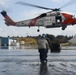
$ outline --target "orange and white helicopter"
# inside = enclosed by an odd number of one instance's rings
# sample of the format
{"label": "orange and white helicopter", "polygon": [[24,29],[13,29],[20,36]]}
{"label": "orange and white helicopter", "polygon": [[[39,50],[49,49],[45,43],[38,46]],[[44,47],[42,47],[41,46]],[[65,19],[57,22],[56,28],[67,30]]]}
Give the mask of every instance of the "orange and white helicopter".
{"label": "orange and white helicopter", "polygon": [[25,5],[34,7],[48,10],[53,10],[51,11],[46,13],[42,13],[42,14],[32,19],[20,21],[19,22],[15,22],[7,15],[6,11],[2,11],[1,13],[5,19],[5,24],[8,26],[19,26],[17,27],[24,26],[33,27],[34,26],[38,26],[38,30],[37,30],[39,33],[39,28],[40,26],[44,26],[46,28],[51,28],[62,27],[62,30],[66,30],[65,29],[68,25],[72,25],[76,24],[76,19],[74,15],[69,14],[60,12],[60,9],[64,7],[62,6],[61,8],[57,8],[53,9],[40,6],[27,3],[23,2],[17,2],[17,4]]}

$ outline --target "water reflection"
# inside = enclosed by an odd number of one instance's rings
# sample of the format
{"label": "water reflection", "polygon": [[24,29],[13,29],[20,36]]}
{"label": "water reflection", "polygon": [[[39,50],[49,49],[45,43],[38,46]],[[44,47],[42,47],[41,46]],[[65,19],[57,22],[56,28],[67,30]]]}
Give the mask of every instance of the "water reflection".
{"label": "water reflection", "polygon": [[40,68],[39,75],[49,75],[48,70],[47,64],[40,64]]}
{"label": "water reflection", "polygon": [[9,47],[7,46],[0,46],[0,49],[9,49]]}
{"label": "water reflection", "polygon": [[[38,47],[25,46],[24,45],[22,46],[0,46],[0,49],[37,49]],[[62,50],[76,50],[76,46],[67,46],[65,47],[61,47]]]}
{"label": "water reflection", "polygon": [[22,45],[24,46],[9,46],[9,49],[33,49],[31,48],[35,49],[34,48],[30,46],[26,46]]}

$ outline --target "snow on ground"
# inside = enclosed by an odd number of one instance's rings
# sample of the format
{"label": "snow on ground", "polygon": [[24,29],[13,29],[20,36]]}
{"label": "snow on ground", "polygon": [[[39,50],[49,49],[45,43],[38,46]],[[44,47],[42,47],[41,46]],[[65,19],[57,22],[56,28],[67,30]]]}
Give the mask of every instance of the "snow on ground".
{"label": "snow on ground", "polygon": [[59,53],[50,53],[50,52],[49,50],[48,57],[48,61],[47,66],[43,66],[40,64],[39,55],[38,51],[36,50],[30,50],[30,49],[28,50],[24,49],[26,50],[18,49],[15,50],[11,49],[13,50],[9,49],[11,50],[5,49],[1,49],[0,52],[0,75],[76,75],[76,50],[63,50]]}

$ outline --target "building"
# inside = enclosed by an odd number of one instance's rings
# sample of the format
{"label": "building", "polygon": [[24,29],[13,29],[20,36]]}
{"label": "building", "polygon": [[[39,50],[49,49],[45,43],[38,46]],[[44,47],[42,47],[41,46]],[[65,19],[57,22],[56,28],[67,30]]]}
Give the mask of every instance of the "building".
{"label": "building", "polygon": [[31,37],[19,37],[21,38],[17,38],[17,42],[18,42],[20,46],[24,46],[32,48],[37,48],[38,47],[37,42],[37,40],[35,38]]}
{"label": "building", "polygon": [[5,49],[6,48],[7,49],[9,44],[9,40],[8,37],[0,37],[0,47],[1,49]]}

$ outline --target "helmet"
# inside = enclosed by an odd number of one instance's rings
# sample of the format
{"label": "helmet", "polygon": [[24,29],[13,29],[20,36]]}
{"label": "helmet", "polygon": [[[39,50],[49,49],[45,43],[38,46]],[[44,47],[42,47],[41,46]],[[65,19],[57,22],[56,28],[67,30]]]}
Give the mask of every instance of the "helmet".
{"label": "helmet", "polygon": [[41,35],[43,36],[41,37],[46,38],[46,35],[44,34]]}

